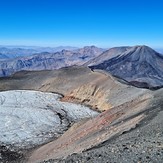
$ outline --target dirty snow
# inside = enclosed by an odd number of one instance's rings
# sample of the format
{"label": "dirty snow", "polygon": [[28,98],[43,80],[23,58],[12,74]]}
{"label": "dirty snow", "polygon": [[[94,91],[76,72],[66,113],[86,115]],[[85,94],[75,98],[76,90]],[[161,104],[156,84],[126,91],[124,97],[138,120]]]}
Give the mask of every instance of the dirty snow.
{"label": "dirty snow", "polygon": [[30,147],[36,145],[43,144],[51,138],[56,136],[66,130],[72,121],[78,121],[83,118],[92,117],[96,116],[98,113],[84,106],[59,101],[61,96],[57,94],[50,93],[46,93],[35,91],[18,90],[16,91],[10,91],[0,92],[0,142],[5,144],[9,144],[20,147]]}

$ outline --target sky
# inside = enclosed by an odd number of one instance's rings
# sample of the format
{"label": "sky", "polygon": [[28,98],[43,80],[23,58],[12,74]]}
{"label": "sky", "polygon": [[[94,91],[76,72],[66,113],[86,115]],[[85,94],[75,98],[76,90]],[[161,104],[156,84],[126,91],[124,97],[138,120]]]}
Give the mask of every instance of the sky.
{"label": "sky", "polygon": [[106,47],[133,45],[149,45],[147,46],[162,48],[163,46],[163,0],[0,0],[0,45],[25,45],[48,46],[71,46],[80,47],[88,45],[95,45],[101,47]]}

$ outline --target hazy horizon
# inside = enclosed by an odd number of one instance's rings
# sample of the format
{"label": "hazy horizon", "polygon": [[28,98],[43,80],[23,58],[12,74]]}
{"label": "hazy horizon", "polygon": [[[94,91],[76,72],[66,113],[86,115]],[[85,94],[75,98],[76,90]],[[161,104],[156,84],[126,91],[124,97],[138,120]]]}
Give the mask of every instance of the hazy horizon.
{"label": "hazy horizon", "polygon": [[77,1],[73,0],[69,1],[65,0],[56,1],[50,0],[23,0],[13,0],[15,1],[6,0],[1,3],[0,17],[1,21],[0,32],[1,37],[0,40],[0,44],[5,45],[41,46],[46,47],[68,46],[81,47],[91,45],[106,48],[110,47],[125,46],[146,45],[155,48],[163,48],[163,30],[162,14],[163,2],[160,0],[155,1],[143,0],[135,0],[131,1],[127,0],[122,1],[118,0],[111,1],[105,0],[79,0]]}
{"label": "hazy horizon", "polygon": [[[15,44],[11,45],[12,44],[4,45],[0,44],[0,49],[1,47],[12,48],[27,48],[25,49],[32,48],[30,49],[35,48],[60,48],[64,47],[63,48],[67,47],[68,49],[68,47],[71,48],[77,48],[75,49],[79,48],[83,48],[89,46],[94,46],[100,48],[107,49],[117,47],[124,47],[128,46],[132,47],[137,46],[143,46],[145,45],[127,45],[111,46],[106,46],[108,47],[102,46],[90,45],[78,46],[64,45],[66,46],[60,45],[56,46],[52,46],[38,45],[13,45]],[[158,47],[146,45],[145,46],[147,46],[156,50],[159,50],[163,51],[163,47]]]}

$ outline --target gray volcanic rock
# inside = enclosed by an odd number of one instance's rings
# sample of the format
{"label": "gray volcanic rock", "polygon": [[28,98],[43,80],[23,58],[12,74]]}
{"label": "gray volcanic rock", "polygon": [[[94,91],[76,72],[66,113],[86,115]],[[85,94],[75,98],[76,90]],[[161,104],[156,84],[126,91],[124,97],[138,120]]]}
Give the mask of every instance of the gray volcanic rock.
{"label": "gray volcanic rock", "polygon": [[62,67],[65,67],[73,65],[80,65],[95,57],[96,57],[104,51],[94,46],[90,46],[92,47],[84,47],[84,48],[72,51],[66,50],[62,50],[61,52],[51,53],[46,52],[34,55],[27,57],[18,58],[10,60],[2,61],[0,63],[0,76],[8,76],[18,71],[25,70],[49,70],[58,69]]}
{"label": "gray volcanic rock", "polygon": [[[78,154],[69,155],[66,159],[62,160],[63,159],[43,161],[45,162],[43,163],[65,163],[76,162],[80,163],[84,162],[91,163],[107,163],[105,162],[112,163],[120,163],[118,162],[125,163],[147,162],[150,163],[162,163],[163,157],[163,105],[162,98],[163,92],[162,94],[163,89],[161,89],[153,92],[155,94],[153,100],[150,102],[152,107],[150,111],[145,113],[147,117],[136,126],[136,128],[128,132],[124,132],[124,133],[118,136],[113,137],[105,142],[101,144],[83,152]],[[150,106],[146,107],[150,109]],[[130,108],[131,111],[134,108]]]}
{"label": "gray volcanic rock", "polygon": [[113,75],[123,79],[134,85],[139,87],[152,88],[157,88],[163,86],[163,56],[152,49],[146,46],[136,46],[132,48],[131,48],[117,56],[107,60],[104,60],[102,63],[91,66],[89,66],[93,69],[100,69],[105,70],[109,72]]}
{"label": "gray volcanic rock", "polygon": [[123,134],[118,137],[115,137],[96,147],[82,153],[78,154],[74,154],[63,160],[54,160],[44,161],[44,163],[63,163],[76,162],[80,163],[84,162],[91,163],[107,163],[105,162],[111,163],[109,162],[120,163],[118,162],[125,163],[145,162],[150,163],[162,163],[163,157],[163,147],[162,149],[163,141],[163,134],[162,130],[163,126],[163,122],[162,115],[163,117],[163,112],[159,112],[157,116],[150,120],[146,120],[143,124],[148,124],[146,125],[142,125],[133,130],[130,131]]}

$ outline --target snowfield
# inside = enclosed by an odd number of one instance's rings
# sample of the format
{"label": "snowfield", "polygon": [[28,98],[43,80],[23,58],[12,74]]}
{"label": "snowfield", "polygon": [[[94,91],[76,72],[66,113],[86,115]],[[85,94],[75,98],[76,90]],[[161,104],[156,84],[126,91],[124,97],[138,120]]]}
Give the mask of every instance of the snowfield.
{"label": "snowfield", "polygon": [[71,122],[78,121],[84,118],[93,117],[97,115],[98,113],[92,110],[87,107],[81,105],[64,102],[58,101],[61,97],[60,95],[51,93],[47,93],[36,91],[32,91],[21,90],[17,91],[10,91],[0,92],[0,143],[12,145],[19,147],[24,147],[29,148],[29,147],[42,144],[48,141],[50,138],[55,137],[67,130]]}

